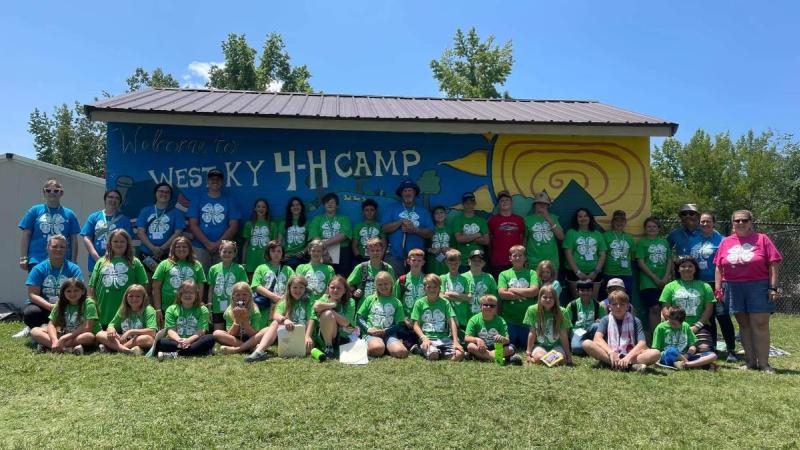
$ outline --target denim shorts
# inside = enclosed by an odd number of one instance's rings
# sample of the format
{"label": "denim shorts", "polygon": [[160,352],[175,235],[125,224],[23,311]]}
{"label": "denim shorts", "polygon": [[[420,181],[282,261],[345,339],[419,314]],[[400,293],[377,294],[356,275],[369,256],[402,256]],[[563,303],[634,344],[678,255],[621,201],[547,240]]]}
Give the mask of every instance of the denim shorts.
{"label": "denim shorts", "polygon": [[773,313],[776,309],[776,303],[768,301],[769,295],[769,280],[762,280],[758,281],[738,282],[723,282],[724,300],[732,314],[741,313]]}

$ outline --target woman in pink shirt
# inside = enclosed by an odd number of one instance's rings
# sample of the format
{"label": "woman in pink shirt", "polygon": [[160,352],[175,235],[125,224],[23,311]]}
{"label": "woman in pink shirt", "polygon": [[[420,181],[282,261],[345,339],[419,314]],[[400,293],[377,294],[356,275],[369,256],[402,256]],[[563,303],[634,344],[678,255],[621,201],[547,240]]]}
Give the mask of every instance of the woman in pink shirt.
{"label": "woman in pink shirt", "polygon": [[718,300],[725,300],[738,322],[743,346],[745,350],[747,363],[741,369],[759,369],[767,373],[775,373],[768,361],[770,340],[769,325],[770,314],[775,311],[777,298],[778,266],[783,258],[768,236],[754,231],[752,221],[752,213],[747,210],[740,210],[733,213],[732,218],[734,233],[722,240],[714,261],[716,265],[715,280],[715,295]]}

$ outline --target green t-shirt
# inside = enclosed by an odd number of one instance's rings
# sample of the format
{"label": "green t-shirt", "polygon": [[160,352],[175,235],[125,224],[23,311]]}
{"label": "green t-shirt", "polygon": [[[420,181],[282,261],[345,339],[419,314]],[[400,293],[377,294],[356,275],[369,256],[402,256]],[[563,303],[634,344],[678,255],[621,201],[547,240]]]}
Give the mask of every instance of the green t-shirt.
{"label": "green t-shirt", "polygon": [[[486,220],[476,215],[467,218],[463,213],[454,219],[452,225],[454,234],[459,233],[467,235],[488,235],[488,226]],[[476,249],[482,249],[483,246],[474,241],[466,243],[456,243],[457,248],[461,253],[461,265],[467,265],[469,254]]]}
{"label": "green t-shirt", "polygon": [[197,286],[206,282],[206,276],[203,270],[202,264],[197,260],[191,265],[185,261],[181,261],[174,263],[168,259],[159,263],[153,275],[153,279],[162,282],[161,291],[161,310],[164,311],[170,306],[174,304],[177,291],[183,281],[194,280]]}
{"label": "green t-shirt", "polygon": [[298,265],[295,273],[306,278],[307,282],[307,289],[309,297],[312,301],[318,300],[325,292],[329,283],[335,275],[334,269],[330,265],[322,263],[318,264],[308,263]]}
{"label": "green t-shirt", "polygon": [[[262,318],[262,314],[257,304],[253,304],[253,309],[249,315],[249,321],[252,328],[257,331],[263,328],[264,324]],[[233,325],[234,320],[233,313],[233,305],[226,308],[223,314],[223,318],[226,325],[226,329],[230,329]]]}
{"label": "green t-shirt", "polygon": [[681,306],[686,312],[685,322],[692,324],[698,322],[707,304],[716,302],[713,291],[707,283],[699,280],[686,281],[680,280],[674,280],[666,285],[661,294],[659,301],[670,306]]}
{"label": "green t-shirt", "polygon": [[426,297],[417,300],[412,310],[411,319],[419,323],[419,325],[424,335],[431,339],[439,339],[451,336],[451,331],[449,327],[449,319],[457,316],[450,303],[445,299],[440,297],[431,304]]}
{"label": "green t-shirt", "polygon": [[488,294],[498,297],[497,284],[493,276],[487,273],[482,273],[477,277],[473,275],[471,271],[469,271],[462,274],[471,284],[473,286],[472,293],[472,300],[469,305],[469,313],[470,317],[473,315],[481,312],[481,308],[479,302],[481,297]]}
{"label": "green t-shirt", "polygon": [[[455,244],[455,240],[454,235],[450,229],[446,226],[444,227],[435,227],[430,241],[431,243],[430,249],[436,250],[444,248],[452,248]],[[437,255],[431,254],[429,251],[426,258],[426,268],[428,273],[445,273],[449,270],[444,262],[444,254],[441,254],[441,260],[437,259]]]}
{"label": "green t-shirt", "polygon": [[[305,325],[307,321],[311,318],[312,312],[312,303],[305,299],[301,301],[294,301],[291,310],[289,319],[295,324],[301,324]],[[275,314],[285,316],[286,314],[286,300],[282,300],[275,306]]]}
{"label": "green t-shirt", "polygon": [[[552,350],[555,346],[560,345],[560,330],[570,330],[571,324],[566,309],[559,307],[562,317],[559,330],[554,330],[554,319],[552,311],[545,311],[543,316],[544,322],[543,327],[544,333],[536,333],[536,345],[542,347],[546,350]],[[523,323],[532,329],[537,330],[536,325],[539,305],[533,305],[528,308]]]}
{"label": "green t-shirt", "polygon": [[254,225],[252,221],[247,221],[244,226],[243,232],[243,236],[247,241],[247,245],[246,260],[243,262],[247,272],[254,272],[258,266],[266,262],[265,255],[265,249],[270,241],[277,238],[278,233],[274,223],[262,220],[258,220]]}
{"label": "green t-shirt", "polygon": [[292,219],[291,224],[287,230],[286,225],[286,220],[281,221],[278,226],[278,233],[276,234],[283,236],[283,243],[285,250],[285,254],[288,256],[292,256],[305,250],[308,242],[307,223],[302,226],[299,225],[297,219]]}
{"label": "green t-shirt", "polygon": [[422,274],[415,276],[409,273],[405,275],[404,281],[405,283],[403,288],[401,285],[401,279],[399,278],[395,282],[393,290],[393,296],[401,300],[404,307],[406,317],[410,317],[412,311],[417,299],[424,297],[423,279],[425,275]]}
{"label": "green t-shirt", "polygon": [[[542,216],[535,214],[525,216],[524,220],[527,238],[526,249],[529,268],[536,268],[541,261],[546,260],[551,261],[554,266],[556,272],[558,272],[560,265],[558,244],[550,224]],[[555,225],[559,225],[559,219],[557,215],[550,214],[551,219]]]}
{"label": "green t-shirt", "polygon": [[201,305],[198,307],[185,308],[179,304],[173,304],[165,311],[165,329],[174,329],[181,338],[187,338],[197,333],[201,330],[207,330],[208,326],[209,312],[205,305]]}
{"label": "green t-shirt", "polygon": [[148,281],[144,267],[140,261],[134,257],[133,264],[129,265],[126,259],[122,257],[115,257],[108,263],[103,256],[94,267],[89,283],[93,287],[99,315],[99,323],[105,325],[110,323],[120,306],[126,289],[133,284],[147,285]]}
{"label": "green t-shirt", "polygon": [[654,328],[653,339],[653,348],[663,351],[668,347],[676,347],[682,353],[686,353],[689,347],[695,344],[697,339],[688,322],[683,322],[680,328],[676,329],[671,327],[669,322],[662,322]]}
{"label": "green t-shirt", "polygon": [[[93,321],[91,333],[96,333],[102,330],[99,322],[99,318],[95,301],[91,298],[86,298],[84,305],[83,315],[80,314],[80,305],[66,304],[64,314],[65,324],[63,333],[69,333],[82,326],[85,321],[89,320]],[[51,310],[49,317],[49,321],[55,321],[58,313],[58,304],[55,304]]]}
{"label": "green t-shirt", "polygon": [[123,333],[133,329],[142,329],[146,328],[154,330],[158,330],[156,312],[152,306],[148,305],[143,310],[138,313],[132,311],[124,318],[120,315],[120,311],[117,312],[110,323],[117,332]]}
{"label": "green t-shirt", "polygon": [[[524,269],[518,272],[512,268],[505,271],[501,272],[498,278],[498,289],[517,288],[528,288],[539,284],[537,275],[534,269]],[[524,317],[529,307],[535,303],[535,298],[526,298],[521,300],[500,299],[501,303],[501,316],[509,323],[516,325],[522,325]]]}
{"label": "green t-shirt", "polygon": [[632,276],[632,262],[635,257],[635,242],[632,235],[623,232],[607,231],[603,236],[608,250],[603,271],[605,274],[615,276]]}
{"label": "green t-shirt", "polygon": [[[666,272],[667,264],[671,257],[671,252],[669,243],[664,239],[659,238],[653,239],[643,237],[638,242],[636,248],[636,258],[639,260],[644,260],[647,267],[659,278],[663,278]],[[640,270],[640,290],[648,289],[657,287],[654,281],[646,274]]]}
{"label": "green t-shirt", "polygon": [[310,223],[308,229],[309,241],[316,238],[329,239],[340,233],[344,234],[346,238],[340,242],[340,247],[346,247],[350,245],[350,238],[352,231],[350,221],[347,216],[338,214],[332,217],[322,214],[313,218]]}
{"label": "green t-shirt", "polygon": [[491,321],[484,320],[482,312],[474,315],[470,318],[466,327],[465,335],[482,339],[488,347],[492,347],[496,336],[508,337],[508,331],[506,321],[497,314]]}
{"label": "green t-shirt", "polygon": [[[567,306],[566,310],[569,312],[572,310],[572,306],[574,303],[577,314],[576,320],[572,324],[572,329],[582,329],[587,330],[597,321],[603,318],[606,314],[604,309],[599,303],[597,309],[598,313],[596,318],[595,315],[595,301],[591,299],[589,305],[584,305],[580,298],[577,298]],[[572,316],[570,312],[570,319]]]}
{"label": "green t-shirt", "polygon": [[358,310],[357,315],[363,318],[367,323],[369,327],[384,329],[391,327],[392,325],[404,322],[405,318],[405,313],[402,305],[398,299],[394,297],[384,297],[373,294],[365,298]]}
{"label": "green t-shirt", "polygon": [[[376,268],[372,266],[371,261],[357,264],[347,279],[348,284],[356,289],[361,288],[362,280],[364,281],[363,292],[361,297],[362,301],[368,296],[375,293],[375,276],[382,271],[387,271],[392,275],[393,281],[395,278],[395,274],[392,266],[382,261],[380,267]],[[363,273],[366,266],[366,277]]]}
{"label": "green t-shirt", "polygon": [[602,234],[598,231],[580,231],[572,229],[566,231],[564,242],[562,246],[566,251],[570,251],[580,272],[589,273],[595,270],[601,253],[606,253],[606,243]]}
{"label": "green t-shirt", "polygon": [[244,268],[240,264],[232,263],[227,269],[223,267],[223,263],[221,262],[214,265],[209,269],[208,278],[209,287],[212,297],[212,313],[217,314],[227,309],[230,303],[233,287],[237,282],[247,282],[248,278]]}
{"label": "green t-shirt", "polygon": [[380,224],[376,222],[364,222],[356,225],[353,233],[352,238],[357,241],[360,254],[363,257],[368,257],[367,253],[366,244],[370,239],[375,238],[385,239],[386,236],[382,229]]}
{"label": "green t-shirt", "polygon": [[[448,291],[453,292],[472,295],[473,287],[471,283],[467,278],[460,274],[454,277],[447,273],[440,275],[442,283],[440,291],[443,293]],[[470,301],[450,300],[450,302],[456,315],[457,322],[460,328],[465,327],[470,316]]]}
{"label": "green t-shirt", "polygon": [[268,262],[257,267],[253,275],[251,287],[254,292],[257,287],[263,287],[279,296],[284,296],[286,291],[286,286],[289,278],[296,272],[288,265],[274,266]]}
{"label": "green t-shirt", "polygon": [[[349,326],[356,326],[355,313],[356,309],[354,300],[351,298],[346,301],[336,306],[335,311],[349,320]],[[310,320],[319,321],[318,313],[313,308],[314,302],[309,302],[312,306]],[[329,303],[327,294],[319,298],[318,302]],[[348,334],[341,326],[339,330],[339,335],[347,338]]]}

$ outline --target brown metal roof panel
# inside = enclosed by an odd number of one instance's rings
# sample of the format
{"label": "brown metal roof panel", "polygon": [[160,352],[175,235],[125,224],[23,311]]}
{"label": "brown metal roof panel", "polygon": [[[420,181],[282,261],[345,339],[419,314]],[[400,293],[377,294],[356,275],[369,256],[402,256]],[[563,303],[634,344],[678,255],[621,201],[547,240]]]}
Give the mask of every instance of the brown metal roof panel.
{"label": "brown metal roof panel", "polygon": [[457,117],[457,112],[450,106],[448,102],[440,101],[427,101],[426,104],[426,109],[428,113],[429,118],[433,119],[450,120]]}
{"label": "brown metal roof panel", "polygon": [[354,118],[358,117],[358,111],[352,96],[338,96],[338,113],[340,117],[345,118]]}
{"label": "brown metal roof panel", "polygon": [[425,119],[432,118],[435,116],[425,107],[427,102],[406,98],[400,98],[396,101],[402,108],[408,118],[415,119]]}
{"label": "brown metal roof panel", "polygon": [[338,100],[335,96],[325,95],[322,98],[322,107],[320,111],[320,117],[328,117],[332,118],[337,116],[339,109]]}
{"label": "brown metal roof panel", "polygon": [[292,94],[289,100],[283,107],[280,113],[281,115],[292,116],[302,115],[306,101],[308,96],[303,94]]}
{"label": "brown metal roof panel", "polygon": [[217,108],[217,112],[223,114],[240,114],[243,107],[252,102],[253,98],[258,97],[258,94],[250,93],[230,93],[228,96],[228,102]]}
{"label": "brown metal roof panel", "polygon": [[151,101],[139,108],[141,108],[156,111],[171,111],[174,109],[174,105],[180,102],[187,97],[193,97],[192,93],[180,92],[182,91],[171,91],[172,95],[159,97],[159,98],[150,97]]}
{"label": "brown metal roof panel", "polygon": [[608,116],[615,117],[624,118],[625,121],[632,122],[643,122],[657,124],[667,124],[668,122],[659,118],[626,110],[615,106],[603,104],[597,104],[598,108],[602,108]]}
{"label": "brown metal roof panel", "polygon": [[357,111],[358,116],[361,118],[374,118],[378,115],[376,109],[374,108],[373,103],[370,98],[366,97],[354,97],[353,101]]}
{"label": "brown metal roof panel", "polygon": [[253,95],[254,99],[240,110],[240,114],[260,114],[260,111],[264,109],[266,105],[275,99],[275,95]]}
{"label": "brown metal roof panel", "polygon": [[138,91],[126,93],[121,95],[95,102],[88,105],[93,108],[99,109],[110,108],[114,108],[119,105],[137,98],[143,94],[153,95],[159,91],[153,90],[149,90],[145,92]]}
{"label": "brown metal roof panel", "polygon": [[221,110],[231,102],[234,98],[238,97],[239,93],[223,92],[215,92],[210,96],[208,97],[208,101],[198,107],[196,112],[205,113],[221,113]]}
{"label": "brown metal roof panel", "polygon": [[147,110],[151,109],[150,105],[158,103],[160,99],[173,95],[176,91],[155,90],[152,92],[143,92],[141,96],[134,96],[129,98],[122,102],[109,106],[110,107],[116,109],[128,109]]}
{"label": "brown metal roof panel", "polygon": [[302,111],[301,115],[309,117],[314,117],[319,116],[322,108],[323,102],[323,97],[319,95],[308,95]]}
{"label": "brown metal roof panel", "polygon": [[479,111],[478,111],[482,120],[513,121],[528,120],[527,117],[523,118],[524,116],[515,111],[505,107],[505,104],[501,102],[483,102],[480,106]]}
{"label": "brown metal roof panel", "polygon": [[272,94],[272,101],[264,105],[264,106],[259,112],[260,115],[280,115],[282,111],[286,105],[291,100],[291,96],[285,95],[280,95]]}

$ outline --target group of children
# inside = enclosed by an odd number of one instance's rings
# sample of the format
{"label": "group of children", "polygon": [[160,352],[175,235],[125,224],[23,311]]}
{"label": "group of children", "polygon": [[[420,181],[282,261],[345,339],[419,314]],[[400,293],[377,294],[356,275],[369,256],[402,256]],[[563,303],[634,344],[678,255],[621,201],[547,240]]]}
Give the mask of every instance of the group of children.
{"label": "group of children", "polygon": [[[561,289],[552,263],[543,260],[535,269],[527,268],[526,247],[517,244],[508,251],[511,268],[500,273],[496,283],[493,276],[483,271],[487,261],[482,249],[474,249],[466,258],[469,271],[461,272],[463,257],[458,250],[448,249],[443,256],[447,274],[423,274],[426,252],[413,248],[407,255],[408,272],[398,277],[383,260],[385,244],[379,237],[370,238],[364,247],[369,259],[356,265],[347,279],[323,261],[324,243],[313,239],[307,249],[310,261],[293,268],[283,263],[283,249],[279,241],[269,241],[264,252],[267,262],[257,267],[250,281],[246,270],[234,261],[237,251],[236,243],[224,240],[219,249],[220,263],[211,267],[207,277],[194,257],[190,242],[181,236],[173,241],[168,258],[159,264],[152,277],[152,299],[138,269],[141,264],[131,253],[131,240],[122,229],[111,234],[109,250],[96,266],[89,288],[80,279],[70,278],[62,286],[46,327],[33,329],[32,336],[42,351],[82,353],[87,346],[130,355],[155,354],[159,359],[212,354],[217,343],[222,354],[246,353],[247,363],[268,358],[267,349],[276,343],[280,328],[304,327],[306,354],[315,348],[334,358],[340,345],[361,337],[366,340],[369,356],[405,358],[410,352],[432,360],[446,358],[459,362],[466,357],[522,364],[524,359],[516,352],[524,349],[525,359],[534,364],[572,364],[572,354],[586,354],[614,368],[640,370],[658,362],[678,369],[713,365],[716,356],[707,343],[700,342],[685,321],[686,313],[680,306],[667,307],[669,319],[655,328],[652,350],[647,347],[643,325],[634,315],[622,280],[610,280],[606,302],[597,302],[591,281],[578,282],[578,297],[563,309],[559,303]],[[109,272],[108,265],[118,272],[133,268],[131,277]]]}

